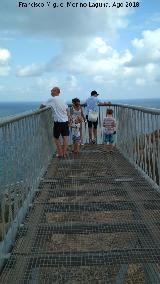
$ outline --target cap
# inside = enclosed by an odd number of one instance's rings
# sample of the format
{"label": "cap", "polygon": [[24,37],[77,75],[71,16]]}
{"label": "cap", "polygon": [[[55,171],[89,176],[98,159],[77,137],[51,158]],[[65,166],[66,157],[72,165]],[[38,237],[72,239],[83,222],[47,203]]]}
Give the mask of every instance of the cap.
{"label": "cap", "polygon": [[100,94],[96,93],[98,92],[94,90],[91,92],[91,96],[96,95],[98,96]]}

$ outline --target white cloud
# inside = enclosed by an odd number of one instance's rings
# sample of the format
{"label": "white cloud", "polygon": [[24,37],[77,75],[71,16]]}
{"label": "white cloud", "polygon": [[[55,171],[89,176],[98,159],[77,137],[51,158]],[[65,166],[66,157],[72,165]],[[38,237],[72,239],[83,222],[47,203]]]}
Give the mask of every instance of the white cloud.
{"label": "white cloud", "polygon": [[6,62],[10,59],[11,55],[9,51],[10,50],[0,48],[0,62]]}
{"label": "white cloud", "polygon": [[10,72],[11,69],[10,66],[3,66],[5,65],[1,66],[0,64],[0,76],[8,76]]}
{"label": "white cloud", "polygon": [[53,86],[58,86],[59,84],[60,83],[58,78],[53,76],[51,77],[43,77],[45,76],[38,78],[35,82],[35,88],[37,88],[43,90],[49,90],[49,92],[52,87],[53,89]]}
{"label": "white cloud", "polygon": [[5,76],[9,75],[10,71],[11,67],[10,69],[9,61],[11,57],[11,54],[9,50],[8,49],[0,48],[0,76]]}
{"label": "white cloud", "polygon": [[100,37],[90,38],[90,39],[85,45],[82,50],[79,50],[79,52],[73,52],[67,49],[67,52],[62,52],[56,59],[52,64],[60,70],[65,70],[75,75],[90,76],[94,76],[96,79],[96,76],[107,76],[108,80],[114,80],[118,76],[121,71],[122,73],[124,68],[125,64],[131,61],[133,56],[129,50],[124,50],[123,52],[119,52],[111,47],[104,38]]}
{"label": "white cloud", "polygon": [[109,84],[113,85],[117,85],[118,82],[114,79],[108,78],[106,76],[98,75],[93,77],[93,81],[98,84],[108,85]]}
{"label": "white cloud", "polygon": [[[155,62],[155,58],[159,59],[160,41],[156,38],[160,36],[160,29],[150,31],[144,31],[142,34],[142,38],[137,38],[132,41],[134,48],[132,52],[128,49],[120,52],[111,46],[104,37],[90,37],[89,39],[85,39],[83,46],[80,39],[72,39],[66,40],[62,52],[57,56],[45,64],[41,65],[36,64],[32,64],[28,66],[19,67],[17,74],[20,76],[38,76],[43,75],[44,72],[52,72],[56,69],[57,74],[64,73],[66,77],[63,84],[61,81],[59,76],[59,83],[64,86],[68,92],[80,89],[79,77],[86,77],[89,82],[94,82],[99,85],[105,85],[109,84],[113,86],[141,86],[147,86],[159,83],[160,73],[159,63]],[[55,85],[54,81],[52,85]]]}
{"label": "white cloud", "polygon": [[45,73],[45,65],[41,64],[36,64],[35,63],[25,66],[20,66],[22,65],[17,66],[16,71],[16,75],[20,77],[26,77],[39,76],[43,74],[44,71]]}
{"label": "white cloud", "polygon": [[142,32],[142,38],[138,39],[139,38],[135,38],[132,42],[132,44],[135,49],[135,55],[132,61],[131,61],[130,65],[136,66],[145,65],[150,63],[154,63],[160,62],[160,28],[153,30],[147,30]]}
{"label": "white cloud", "polygon": [[79,89],[77,77],[76,79],[76,76],[72,75],[68,75],[66,78],[65,85],[65,89],[66,87],[67,91],[75,92],[74,91]]}
{"label": "white cloud", "polygon": [[144,78],[137,78],[136,81],[136,85],[141,86],[145,86],[146,82]]}
{"label": "white cloud", "polygon": [[124,77],[128,78],[128,82],[130,82],[130,84],[134,85],[134,83],[138,86],[152,86],[155,84],[159,83],[160,73],[160,29],[154,29],[156,30],[151,30],[143,31],[142,33],[142,37],[140,38],[136,38],[131,42],[132,46],[133,44],[134,50],[132,53],[132,59],[130,56],[130,60],[124,64],[124,68],[122,69],[122,73]]}
{"label": "white cloud", "polygon": [[102,53],[102,55],[105,54],[110,54],[112,52],[112,48],[108,45],[107,44],[104,39],[103,39],[100,37],[97,37],[93,38],[88,47],[87,50],[88,53],[95,51],[101,55]]}
{"label": "white cloud", "polygon": [[[59,38],[76,37],[95,36],[101,29],[101,32],[107,32],[108,36],[116,35],[118,29],[126,28],[128,24],[127,16],[131,13],[131,9],[126,8],[126,7],[118,9],[114,8],[98,8],[100,9],[92,8],[58,8],[54,9],[53,7],[35,8],[18,8],[18,2],[7,0],[1,2],[1,5],[0,29],[4,32],[8,30],[12,33],[16,31],[20,35],[30,35],[55,37]],[[62,1],[58,0],[57,4]],[[46,1],[44,2],[47,7]],[[65,6],[66,1],[64,1]],[[125,2],[124,0],[121,2]]]}

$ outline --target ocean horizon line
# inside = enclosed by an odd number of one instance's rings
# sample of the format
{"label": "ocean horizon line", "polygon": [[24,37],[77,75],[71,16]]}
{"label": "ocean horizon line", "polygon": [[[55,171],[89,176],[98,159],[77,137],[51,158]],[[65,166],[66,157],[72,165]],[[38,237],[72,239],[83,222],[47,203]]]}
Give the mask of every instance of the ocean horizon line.
{"label": "ocean horizon line", "polygon": [[[9,116],[18,115],[18,114],[26,112],[31,111],[38,109],[42,101],[0,101],[0,117],[1,119],[6,117]],[[115,99],[111,100],[109,99],[106,101],[111,101],[112,104],[123,104],[127,105],[136,106],[147,108],[151,108],[160,109],[160,98],[145,98],[147,99],[140,98],[136,99],[131,98],[127,99]],[[70,105],[71,103],[71,99],[70,101],[66,101],[66,104]],[[85,101],[86,100],[81,100],[82,105]],[[105,98],[100,99],[103,101],[104,99]]]}
{"label": "ocean horizon line", "polygon": [[[124,98],[114,99],[108,98],[105,100],[110,101],[126,101],[124,100],[129,101],[134,101],[149,100],[160,100],[160,98],[158,97],[154,97],[150,98]],[[42,101],[41,100],[39,101],[0,101],[0,105],[2,103],[14,103],[12,104],[16,103],[14,104],[19,103],[40,103],[41,105]],[[73,100],[72,99],[69,101],[69,100],[65,102],[69,102],[69,103]],[[103,97],[101,98],[100,96],[100,99],[106,99]],[[84,101],[87,99],[82,99],[82,101]]]}

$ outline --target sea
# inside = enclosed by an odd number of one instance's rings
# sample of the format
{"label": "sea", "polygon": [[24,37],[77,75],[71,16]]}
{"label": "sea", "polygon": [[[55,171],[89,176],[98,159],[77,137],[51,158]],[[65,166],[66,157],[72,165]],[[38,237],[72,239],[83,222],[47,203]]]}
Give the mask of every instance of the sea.
{"label": "sea", "polygon": [[[0,102],[0,118],[2,118],[19,114],[21,113],[30,111],[38,109],[41,103],[39,102]],[[152,108],[160,109],[160,98],[154,98],[152,99],[127,99],[111,100],[112,103],[128,104],[130,105],[141,106],[145,107]]]}
{"label": "sea", "polygon": [[14,116],[18,114],[34,110],[38,109],[41,103],[39,102],[0,102],[0,118],[2,118],[10,116]]}

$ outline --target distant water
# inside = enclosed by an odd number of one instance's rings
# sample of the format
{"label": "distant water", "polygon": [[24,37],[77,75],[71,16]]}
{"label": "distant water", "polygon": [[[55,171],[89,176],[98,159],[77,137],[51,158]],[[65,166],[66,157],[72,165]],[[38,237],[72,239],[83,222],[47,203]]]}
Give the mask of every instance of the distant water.
{"label": "distant water", "polygon": [[117,103],[126,104],[139,106],[151,108],[155,108],[160,109],[160,99],[158,98],[155,98],[151,99],[130,99],[126,100],[128,99],[120,100],[113,100],[110,102],[114,103]]}
{"label": "distant water", "polygon": [[[12,115],[15,115],[26,111],[30,111],[35,110],[39,107],[41,103],[39,102],[0,102],[0,118]],[[111,100],[112,103],[117,103],[126,104],[135,105],[153,108],[159,108],[160,110],[160,99],[131,99],[127,100]]]}
{"label": "distant water", "polygon": [[12,115],[14,115],[27,111],[31,111],[36,109],[39,108],[40,104],[39,102],[0,102],[0,118]]}

